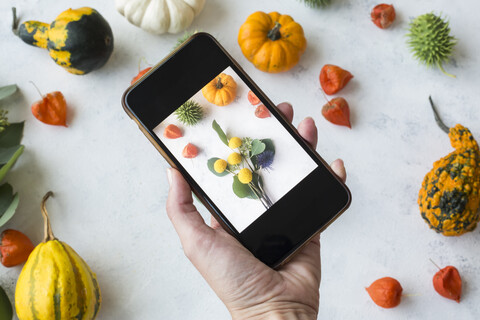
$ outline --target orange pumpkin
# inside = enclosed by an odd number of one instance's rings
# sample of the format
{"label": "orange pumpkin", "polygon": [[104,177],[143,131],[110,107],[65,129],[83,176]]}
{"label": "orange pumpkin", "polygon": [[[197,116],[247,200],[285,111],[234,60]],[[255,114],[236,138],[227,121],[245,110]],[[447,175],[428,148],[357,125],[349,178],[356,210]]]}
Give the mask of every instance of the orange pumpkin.
{"label": "orange pumpkin", "polygon": [[296,65],[306,48],[307,44],[302,27],[297,23],[288,15],[282,15],[277,12],[272,12],[268,14],[264,12],[259,11],[250,15],[240,29],[238,36],[238,42],[243,53],[248,60],[253,63],[255,67],[263,71],[273,73],[287,71]]}
{"label": "orange pumpkin", "polygon": [[231,103],[235,99],[236,95],[236,91],[237,85],[233,78],[229,75],[221,73],[207,84],[202,90],[202,94],[209,102],[219,106],[225,106]]}

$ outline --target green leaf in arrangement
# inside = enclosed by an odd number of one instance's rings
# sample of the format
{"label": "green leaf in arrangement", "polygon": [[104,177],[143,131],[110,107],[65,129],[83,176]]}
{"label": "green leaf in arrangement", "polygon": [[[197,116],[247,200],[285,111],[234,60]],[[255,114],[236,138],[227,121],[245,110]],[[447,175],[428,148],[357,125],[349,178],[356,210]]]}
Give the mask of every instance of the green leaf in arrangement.
{"label": "green leaf in arrangement", "polygon": [[233,182],[232,187],[233,191],[237,197],[242,198],[246,198],[246,197],[255,199],[257,198],[255,194],[251,189],[248,184],[244,184],[240,182],[236,174],[233,178]]}
{"label": "green leaf in arrangement", "polygon": [[273,152],[274,154],[275,152],[275,147],[272,140],[270,139],[261,139],[260,141],[264,143],[266,147],[265,146],[265,150],[269,150]]}
{"label": "green leaf in arrangement", "polygon": [[19,145],[22,138],[24,125],[24,122],[21,122],[17,123],[12,123],[7,127],[5,129],[1,134],[0,132],[0,148],[5,148]]}
{"label": "green leaf in arrangement", "polygon": [[18,146],[14,146],[6,148],[0,148],[0,182],[4,178],[7,173],[14,164],[20,155],[23,153],[24,147],[23,145],[16,145]]}
{"label": "green leaf in arrangement", "polygon": [[261,140],[256,139],[252,141],[251,156],[252,157],[257,155],[261,153],[265,150],[266,146]]}
{"label": "green leaf in arrangement", "polygon": [[0,87],[0,100],[8,97],[15,93],[17,91],[17,87],[16,84],[12,84],[14,85],[11,85]]}
{"label": "green leaf in arrangement", "polygon": [[212,128],[216,131],[220,139],[224,144],[228,146],[228,141],[227,137],[225,133],[214,119],[212,123]]}
{"label": "green leaf in arrangement", "polygon": [[10,184],[6,183],[0,186],[0,226],[2,226],[11,219],[15,212],[18,206],[19,198],[18,193],[13,194],[13,190]]}
{"label": "green leaf in arrangement", "polygon": [[221,158],[215,157],[211,158],[207,161],[207,166],[210,171],[217,176],[221,177],[225,176],[230,172],[226,171],[225,171],[221,173],[216,172],[214,169],[214,163]]}

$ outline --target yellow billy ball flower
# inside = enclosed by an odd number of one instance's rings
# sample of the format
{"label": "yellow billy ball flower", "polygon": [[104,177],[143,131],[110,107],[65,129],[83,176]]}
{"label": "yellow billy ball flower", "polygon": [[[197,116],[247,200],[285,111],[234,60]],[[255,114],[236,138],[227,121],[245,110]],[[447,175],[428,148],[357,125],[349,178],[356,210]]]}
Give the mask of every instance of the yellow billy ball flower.
{"label": "yellow billy ball flower", "polygon": [[242,140],[240,138],[236,137],[232,137],[229,141],[229,146],[231,149],[235,149],[241,146],[242,144]]}
{"label": "yellow billy ball flower", "polygon": [[226,161],[222,159],[219,159],[215,161],[214,166],[214,170],[218,173],[223,173],[225,170],[227,166],[227,162]]}
{"label": "yellow billy ball flower", "polygon": [[240,154],[235,152],[234,152],[230,154],[227,159],[228,163],[232,165],[235,165],[240,163],[242,159]]}
{"label": "yellow billy ball flower", "polygon": [[250,183],[252,180],[252,173],[248,168],[244,168],[240,170],[238,174],[238,178],[241,183],[246,184]]}

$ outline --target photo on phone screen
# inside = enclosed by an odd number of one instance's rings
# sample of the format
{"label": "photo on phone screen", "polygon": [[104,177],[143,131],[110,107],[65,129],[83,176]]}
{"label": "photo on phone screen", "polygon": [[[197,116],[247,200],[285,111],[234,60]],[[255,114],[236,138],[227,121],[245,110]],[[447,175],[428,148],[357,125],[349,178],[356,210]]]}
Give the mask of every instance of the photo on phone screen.
{"label": "photo on phone screen", "polygon": [[[238,232],[242,232],[315,169],[318,165],[282,125],[253,93],[249,93],[251,88],[246,85],[230,66],[219,75],[223,79],[213,78],[210,83],[206,83],[188,100],[153,129],[156,135],[222,212]],[[208,97],[207,88],[202,92],[203,88],[209,84],[214,87],[220,81],[228,81],[229,91],[221,101],[229,103],[224,106],[219,106],[208,101],[204,94]]]}

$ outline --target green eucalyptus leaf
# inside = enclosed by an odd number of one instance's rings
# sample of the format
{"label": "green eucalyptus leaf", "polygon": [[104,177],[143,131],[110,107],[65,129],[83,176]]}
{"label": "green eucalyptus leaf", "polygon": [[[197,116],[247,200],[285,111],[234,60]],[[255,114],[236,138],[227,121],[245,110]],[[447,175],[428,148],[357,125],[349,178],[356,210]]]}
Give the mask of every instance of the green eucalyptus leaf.
{"label": "green eucalyptus leaf", "polygon": [[15,212],[18,206],[19,201],[19,197],[18,193],[13,194],[13,190],[10,184],[6,183],[0,186],[0,226],[2,226],[11,219]]}
{"label": "green eucalyptus leaf", "polygon": [[265,150],[266,146],[263,142],[257,139],[254,139],[252,143],[251,154],[250,156],[252,157],[261,153]]}
{"label": "green eucalyptus leaf", "polygon": [[237,176],[236,174],[233,178],[233,182],[232,187],[233,191],[237,197],[241,198],[252,197],[256,197],[255,195],[251,189],[248,184],[244,184],[239,181]]}
{"label": "green eucalyptus leaf", "polygon": [[216,172],[214,169],[214,163],[221,158],[215,157],[211,158],[207,161],[207,166],[210,171],[217,176],[222,177],[228,174],[230,172],[226,171],[225,171],[221,173]]}
{"label": "green eucalyptus leaf", "polygon": [[11,85],[0,87],[0,100],[8,97],[15,93],[17,91],[17,87],[16,84],[12,84],[14,85]]}
{"label": "green eucalyptus leaf", "polygon": [[7,173],[14,164],[20,155],[23,153],[24,147],[23,145],[16,145],[18,146],[14,146],[6,148],[0,148],[0,182],[4,178]]}
{"label": "green eucalyptus leaf", "polygon": [[212,128],[216,131],[220,139],[224,144],[228,146],[228,141],[227,137],[225,133],[221,128],[216,121],[217,120],[213,120],[212,124]]}
{"label": "green eucalyptus leaf", "polygon": [[0,148],[5,148],[19,145],[22,138],[24,125],[24,122],[20,122],[18,123],[12,123],[8,126],[4,128],[6,129],[1,133],[0,134]]}
{"label": "green eucalyptus leaf", "polygon": [[259,141],[261,141],[266,145],[265,150],[269,150],[273,152],[274,154],[275,152],[275,147],[272,140],[270,139],[262,139]]}

